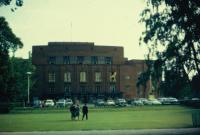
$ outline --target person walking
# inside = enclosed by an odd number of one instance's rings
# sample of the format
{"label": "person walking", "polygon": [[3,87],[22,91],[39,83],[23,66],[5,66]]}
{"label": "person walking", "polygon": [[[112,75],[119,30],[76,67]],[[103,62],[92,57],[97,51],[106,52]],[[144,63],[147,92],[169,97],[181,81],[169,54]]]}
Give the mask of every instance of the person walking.
{"label": "person walking", "polygon": [[70,107],[71,116],[71,120],[74,120],[75,118],[75,110],[76,112],[75,104],[72,104]]}
{"label": "person walking", "polygon": [[85,103],[82,109],[83,116],[82,119],[83,120],[86,115],[86,120],[88,120],[88,108],[86,104]]}
{"label": "person walking", "polygon": [[76,116],[79,121],[80,112],[80,108],[78,103],[75,110],[76,110]]}

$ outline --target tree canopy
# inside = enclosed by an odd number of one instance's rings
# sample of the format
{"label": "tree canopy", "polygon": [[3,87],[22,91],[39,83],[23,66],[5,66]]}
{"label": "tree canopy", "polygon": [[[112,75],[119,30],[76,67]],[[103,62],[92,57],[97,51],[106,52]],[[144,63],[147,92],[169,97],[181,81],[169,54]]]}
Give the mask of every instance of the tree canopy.
{"label": "tree canopy", "polygon": [[[0,6],[6,6],[10,5],[12,1],[15,1],[13,0],[0,0]],[[16,7],[17,6],[22,6],[23,4],[23,0],[15,0]]]}
{"label": "tree canopy", "polygon": [[15,52],[18,48],[22,48],[23,47],[23,43],[21,41],[12,31],[5,19],[6,18],[0,17],[0,89],[0,100],[9,100],[10,95],[9,90],[11,90],[13,78],[11,72],[9,56],[9,52],[11,51]]}
{"label": "tree canopy", "polygon": [[[182,77],[186,78],[188,83],[190,83],[192,79],[190,78],[196,76],[200,76],[200,21],[199,23],[200,17],[200,1],[196,0],[146,0],[147,5],[141,14],[141,22],[145,24],[146,28],[142,35],[140,39],[140,44],[144,43],[148,47],[149,51],[148,56],[150,59],[154,57],[155,61],[151,68],[157,63],[158,67],[155,71],[155,67],[153,72],[161,71],[172,71],[182,78]],[[172,75],[168,73],[167,75]],[[200,83],[200,80],[197,81]]]}

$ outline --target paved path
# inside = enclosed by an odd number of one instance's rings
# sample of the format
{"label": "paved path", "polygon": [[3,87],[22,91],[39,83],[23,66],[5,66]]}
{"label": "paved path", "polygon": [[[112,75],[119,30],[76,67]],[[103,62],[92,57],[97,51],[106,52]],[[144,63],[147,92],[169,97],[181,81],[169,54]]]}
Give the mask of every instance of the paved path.
{"label": "paved path", "polygon": [[0,135],[200,135],[200,128],[182,128],[180,129],[147,129],[129,130],[98,130],[80,131],[46,131],[24,132],[0,132]]}

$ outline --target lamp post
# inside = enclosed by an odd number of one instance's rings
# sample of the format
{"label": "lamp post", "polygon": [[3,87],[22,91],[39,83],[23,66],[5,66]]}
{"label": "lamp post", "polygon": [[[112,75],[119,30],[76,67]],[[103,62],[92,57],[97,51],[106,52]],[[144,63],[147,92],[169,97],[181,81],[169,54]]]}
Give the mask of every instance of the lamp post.
{"label": "lamp post", "polygon": [[30,96],[29,98],[30,94],[30,75],[33,73],[30,72],[28,72],[26,73],[28,77],[28,80],[27,93],[28,98],[27,101],[28,106],[30,103]]}

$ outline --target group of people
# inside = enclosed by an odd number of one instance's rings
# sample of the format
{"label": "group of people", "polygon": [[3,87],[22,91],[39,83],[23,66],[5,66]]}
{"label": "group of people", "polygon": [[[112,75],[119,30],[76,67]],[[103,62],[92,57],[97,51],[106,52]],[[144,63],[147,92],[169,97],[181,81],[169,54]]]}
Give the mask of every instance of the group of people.
{"label": "group of people", "polygon": [[[75,120],[78,119],[79,121],[80,113],[80,107],[78,103],[76,104],[72,104],[70,107],[71,116],[71,120]],[[88,109],[87,104],[84,104],[82,108],[82,121],[86,116],[86,120],[88,120]]]}

